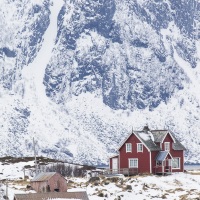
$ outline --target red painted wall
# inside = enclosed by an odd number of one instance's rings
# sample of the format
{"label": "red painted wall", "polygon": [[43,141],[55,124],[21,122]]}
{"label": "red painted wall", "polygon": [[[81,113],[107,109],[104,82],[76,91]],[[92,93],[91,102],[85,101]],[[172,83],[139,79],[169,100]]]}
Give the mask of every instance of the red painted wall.
{"label": "red painted wall", "polygon": [[[120,169],[125,168],[129,168],[129,158],[138,158],[138,173],[151,173],[149,172],[155,173],[156,160],[155,159],[159,151],[152,151],[151,154],[151,172],[150,169],[150,153],[147,148],[143,145],[143,152],[137,152],[137,143],[141,143],[141,142],[133,133],[122,146],[119,150],[119,158],[118,156],[119,162],[119,167]],[[164,142],[170,142],[170,153],[172,156],[173,157],[180,157],[180,169],[173,169],[172,172],[183,172],[184,170],[184,151],[182,150],[173,150],[173,141],[170,135],[171,134],[167,134],[161,146],[162,146],[162,150],[164,150]],[[131,143],[132,145],[132,152],[126,152],[126,143]],[[112,159],[111,157],[109,161],[110,165],[110,169],[112,169]],[[117,156],[116,156],[112,158],[117,158]]]}
{"label": "red painted wall", "polygon": [[[143,144],[143,152],[137,152],[137,143],[141,143],[141,141],[133,134],[132,134],[119,150],[119,156],[120,168],[129,168],[129,163],[128,159],[131,158],[138,158],[138,173],[150,173],[150,151],[149,153],[147,149]],[[132,145],[132,152],[127,152],[126,154],[126,143],[131,143]]]}
{"label": "red painted wall", "polygon": [[152,162],[151,160],[152,168],[152,173],[154,174],[156,171],[155,167],[156,169],[156,156],[157,156],[159,151],[152,151],[151,154],[151,158]]}
{"label": "red painted wall", "polygon": [[173,141],[170,135],[171,134],[167,134],[167,135],[164,140],[162,146],[162,150],[164,150],[164,142],[170,142],[170,153],[172,156],[173,157],[180,157],[180,169],[172,169],[172,172],[183,172],[184,170],[184,151],[182,150],[174,150],[173,147]]}

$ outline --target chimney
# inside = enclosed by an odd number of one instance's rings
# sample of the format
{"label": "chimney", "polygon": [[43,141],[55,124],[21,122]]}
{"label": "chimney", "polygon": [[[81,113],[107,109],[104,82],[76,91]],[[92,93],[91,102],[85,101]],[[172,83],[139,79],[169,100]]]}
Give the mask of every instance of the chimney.
{"label": "chimney", "polygon": [[151,130],[149,128],[147,124],[145,127],[144,125],[143,131],[144,131],[146,132]]}

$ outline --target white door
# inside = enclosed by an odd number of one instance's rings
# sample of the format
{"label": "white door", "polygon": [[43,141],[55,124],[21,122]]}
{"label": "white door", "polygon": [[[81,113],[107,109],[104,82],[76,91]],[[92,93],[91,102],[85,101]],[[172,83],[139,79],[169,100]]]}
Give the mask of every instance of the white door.
{"label": "white door", "polygon": [[117,172],[118,168],[118,158],[112,158],[112,170]]}

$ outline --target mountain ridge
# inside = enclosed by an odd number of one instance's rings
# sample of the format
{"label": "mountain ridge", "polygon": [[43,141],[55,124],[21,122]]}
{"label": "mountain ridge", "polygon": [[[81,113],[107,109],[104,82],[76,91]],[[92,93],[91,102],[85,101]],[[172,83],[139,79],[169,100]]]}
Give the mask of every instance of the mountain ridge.
{"label": "mountain ridge", "polygon": [[[200,66],[199,34],[200,20],[198,16],[198,12],[200,5],[199,1],[185,1],[174,2],[169,0],[163,1],[147,1],[143,0],[127,1],[112,0],[106,1],[102,0],[96,1],[87,0],[81,1],[76,0],[70,1],[36,0],[16,2],[5,0],[1,2],[1,30],[2,38],[0,42],[0,108],[2,112],[0,120],[1,128],[1,156],[10,155],[18,156],[32,155],[32,137],[36,138],[38,154],[82,163],[95,164],[106,163],[109,156],[115,152],[119,144],[133,128],[139,130],[147,123],[153,129],[171,129],[186,147],[186,162],[196,163],[199,159],[198,148],[200,143],[199,124],[199,103],[200,97],[198,93]],[[5,11],[9,8],[12,12]],[[189,149],[193,143],[193,148]]]}

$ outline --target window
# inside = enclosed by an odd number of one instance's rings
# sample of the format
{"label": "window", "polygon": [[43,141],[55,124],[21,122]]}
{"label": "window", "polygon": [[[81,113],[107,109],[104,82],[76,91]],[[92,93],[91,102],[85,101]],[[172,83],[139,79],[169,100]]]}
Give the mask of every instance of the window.
{"label": "window", "polygon": [[143,144],[141,143],[137,143],[137,152],[143,152]]}
{"label": "window", "polygon": [[162,166],[162,161],[156,161],[156,166]]}
{"label": "window", "polygon": [[170,151],[170,142],[165,142],[164,145],[164,150],[166,151]]}
{"label": "window", "polygon": [[172,163],[172,168],[175,169],[180,169],[180,158],[173,158]]}
{"label": "window", "polygon": [[136,158],[133,158],[129,159],[129,168],[138,168],[138,159]]}
{"label": "window", "polygon": [[172,159],[168,159],[168,166],[172,166]]}
{"label": "window", "polygon": [[126,143],[126,152],[132,152],[132,144],[130,143]]}

